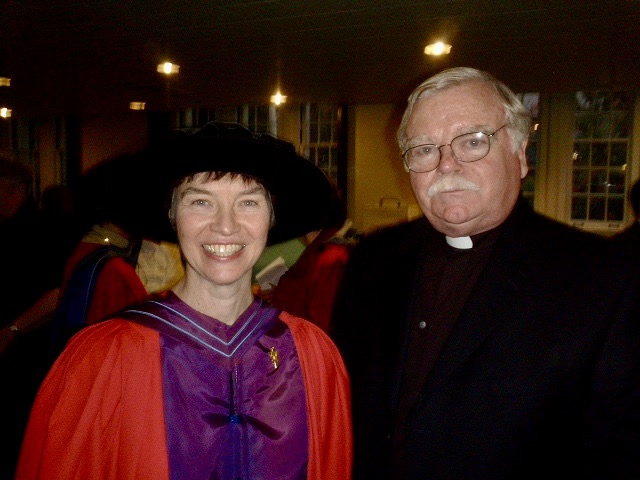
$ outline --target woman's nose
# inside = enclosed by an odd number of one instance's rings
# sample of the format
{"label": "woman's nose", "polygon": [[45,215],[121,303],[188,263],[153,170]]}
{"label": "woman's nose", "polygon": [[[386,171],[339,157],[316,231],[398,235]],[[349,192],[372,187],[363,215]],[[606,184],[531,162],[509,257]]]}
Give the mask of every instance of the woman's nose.
{"label": "woman's nose", "polygon": [[216,214],[212,223],[212,228],[216,229],[227,235],[229,235],[237,231],[239,227],[235,212],[232,208],[220,208]]}

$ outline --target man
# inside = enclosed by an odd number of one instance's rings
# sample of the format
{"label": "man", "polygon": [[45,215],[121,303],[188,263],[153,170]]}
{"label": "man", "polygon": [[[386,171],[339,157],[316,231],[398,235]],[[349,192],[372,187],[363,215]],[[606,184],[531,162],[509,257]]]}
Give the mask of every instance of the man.
{"label": "man", "polygon": [[352,381],[355,448],[354,478],[432,479],[640,478],[640,334],[638,269],[604,238],[575,230],[534,213],[520,197],[520,183],[527,173],[526,148],[530,123],[528,112],[511,90],[488,74],[471,68],[453,68],[428,79],[412,93],[397,136],[414,193],[425,217],[362,238],[352,253],[334,311],[331,332],[342,353]]}

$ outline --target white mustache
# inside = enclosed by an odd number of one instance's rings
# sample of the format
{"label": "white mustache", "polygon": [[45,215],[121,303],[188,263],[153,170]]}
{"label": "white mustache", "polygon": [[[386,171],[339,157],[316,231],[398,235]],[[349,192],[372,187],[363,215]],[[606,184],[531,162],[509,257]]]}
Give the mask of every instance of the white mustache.
{"label": "white mustache", "polygon": [[457,190],[479,191],[480,189],[478,185],[459,175],[449,176],[442,177],[437,181],[428,189],[427,194],[429,198],[443,192]]}

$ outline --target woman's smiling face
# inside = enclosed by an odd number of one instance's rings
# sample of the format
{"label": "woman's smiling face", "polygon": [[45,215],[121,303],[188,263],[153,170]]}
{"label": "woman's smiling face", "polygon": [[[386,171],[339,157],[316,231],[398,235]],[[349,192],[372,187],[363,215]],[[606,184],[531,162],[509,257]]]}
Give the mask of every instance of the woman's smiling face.
{"label": "woman's smiling face", "polygon": [[254,180],[228,175],[216,180],[204,172],[182,183],[175,191],[175,202],[172,208],[179,242],[186,264],[186,273],[198,276],[199,280],[219,285],[230,285],[243,280],[250,282],[253,267],[265,248],[271,221],[272,207],[269,195],[265,188]]}

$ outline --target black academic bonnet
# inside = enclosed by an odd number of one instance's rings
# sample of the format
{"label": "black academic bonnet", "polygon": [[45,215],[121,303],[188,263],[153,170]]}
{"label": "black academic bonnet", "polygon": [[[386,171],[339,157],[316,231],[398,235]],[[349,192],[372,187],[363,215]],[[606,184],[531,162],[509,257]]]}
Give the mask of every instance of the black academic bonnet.
{"label": "black academic bonnet", "polygon": [[297,237],[310,231],[320,229],[327,225],[335,197],[334,190],[326,174],[312,162],[297,154],[292,144],[267,134],[255,134],[240,124],[223,122],[209,122],[201,128],[172,131],[166,143],[160,147],[166,163],[171,189],[186,177],[203,172],[235,172],[249,176],[263,183],[272,195],[275,214],[275,224],[269,233],[268,244],[277,243]]}

